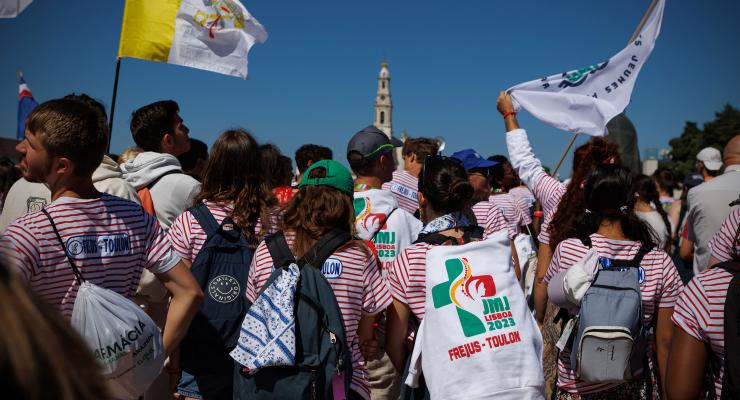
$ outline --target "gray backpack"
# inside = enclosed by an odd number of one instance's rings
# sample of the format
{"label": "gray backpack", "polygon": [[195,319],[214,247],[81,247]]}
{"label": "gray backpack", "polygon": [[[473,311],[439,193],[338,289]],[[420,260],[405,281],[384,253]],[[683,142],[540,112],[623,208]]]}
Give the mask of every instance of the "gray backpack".
{"label": "gray backpack", "polygon": [[[617,383],[631,380],[635,372],[646,365],[646,354],[649,329],[642,323],[642,303],[639,283],[644,276],[644,270],[639,266],[642,259],[652,249],[642,246],[632,260],[599,259],[597,275],[591,286],[586,292],[581,302],[576,335],[573,342],[571,356],[571,365],[575,366],[576,377],[585,382]],[[585,240],[584,244],[590,248],[590,240]]]}

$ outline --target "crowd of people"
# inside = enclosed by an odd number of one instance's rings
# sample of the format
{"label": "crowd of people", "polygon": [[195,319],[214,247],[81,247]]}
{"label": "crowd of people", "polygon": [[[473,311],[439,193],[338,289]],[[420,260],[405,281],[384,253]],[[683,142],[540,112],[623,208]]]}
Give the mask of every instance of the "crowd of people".
{"label": "crowd of people", "polygon": [[[0,319],[7,330],[0,340],[0,363],[6,391],[16,398],[102,399],[115,397],[95,359],[68,321],[85,317],[76,305],[82,282],[90,282],[135,302],[161,330],[165,366],[135,398],[164,399],[299,398],[395,399],[442,398],[580,399],[729,398],[740,396],[738,361],[727,349],[736,349],[737,337],[729,340],[726,315],[737,307],[731,284],[740,268],[740,133],[722,149],[707,148],[697,154],[697,170],[679,184],[670,170],[660,168],[649,177],[622,166],[619,146],[597,136],[575,150],[569,180],[561,182],[546,171],[517,120],[510,97],[502,92],[497,102],[508,151],[485,158],[471,147],[442,157],[438,140],[420,137],[401,142],[372,125],[356,132],[347,143],[347,169],[327,147],[306,143],[295,152],[295,164],[273,144],[259,143],[248,130],[227,129],[211,145],[191,137],[175,100],[158,101],[133,111],[129,124],[135,145],[118,155],[105,154],[110,140],[105,107],[84,93],[41,103],[27,118],[25,138],[19,143],[20,165],[0,159],[1,216],[0,221]],[[399,146],[403,160],[394,159]]]}

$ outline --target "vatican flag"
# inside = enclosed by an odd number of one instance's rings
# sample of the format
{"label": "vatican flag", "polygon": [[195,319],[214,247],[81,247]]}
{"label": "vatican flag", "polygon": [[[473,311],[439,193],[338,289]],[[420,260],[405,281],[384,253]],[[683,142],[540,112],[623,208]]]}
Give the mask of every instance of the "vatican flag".
{"label": "vatican flag", "polygon": [[264,43],[268,36],[266,30],[247,10],[238,0],[127,0],[125,5],[118,56],[164,62],[196,68],[244,78],[248,78],[247,61],[248,52],[254,43]]}

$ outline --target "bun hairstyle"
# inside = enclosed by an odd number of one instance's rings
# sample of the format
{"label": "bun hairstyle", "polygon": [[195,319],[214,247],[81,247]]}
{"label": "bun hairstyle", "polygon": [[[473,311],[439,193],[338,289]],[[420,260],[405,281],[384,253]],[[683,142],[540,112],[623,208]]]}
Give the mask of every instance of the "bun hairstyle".
{"label": "bun hairstyle", "polygon": [[440,214],[446,214],[457,211],[467,211],[471,205],[474,189],[468,180],[467,174],[460,161],[447,157],[426,157],[419,181],[419,191],[429,200],[432,210]]}
{"label": "bun hairstyle", "polygon": [[587,177],[600,165],[620,165],[621,161],[617,146],[600,137],[596,137],[575,150],[573,158],[573,170],[570,183],[558,206],[557,210],[549,227],[550,239],[550,248],[554,251],[558,243],[566,239],[574,236],[573,225],[584,212],[584,194],[583,184]]}
{"label": "bun hairstyle", "polygon": [[597,166],[586,180],[583,191],[585,210],[572,228],[576,233],[571,237],[577,237],[583,240],[597,231],[602,221],[607,220],[620,222],[622,230],[627,238],[634,241],[638,241],[650,247],[655,247],[654,237],[648,225],[637,217],[630,205],[630,191],[632,184],[631,174],[629,169],[625,167],[611,164]]}

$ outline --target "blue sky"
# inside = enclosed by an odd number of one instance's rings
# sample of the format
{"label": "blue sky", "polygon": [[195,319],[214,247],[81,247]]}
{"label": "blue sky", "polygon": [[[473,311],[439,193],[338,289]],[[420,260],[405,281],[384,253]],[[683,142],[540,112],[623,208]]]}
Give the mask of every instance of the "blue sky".
{"label": "blue sky", "polygon": [[[499,91],[521,82],[603,61],[623,48],[651,1],[647,0],[598,1],[527,1],[471,0],[458,2],[424,1],[282,1],[254,0],[242,2],[266,28],[271,38],[264,44],[254,46],[250,54],[250,81],[178,66],[125,58],[122,64],[111,151],[118,152],[133,144],[128,126],[131,111],[146,103],[170,98],[180,102],[181,113],[193,136],[211,144],[220,132],[231,127],[245,127],[261,141],[275,143],[290,157],[303,142],[331,146],[337,159],[344,159],[349,136],[371,123],[379,63],[387,56],[391,74],[394,132],[406,131],[412,136],[444,136],[448,142],[446,153],[472,146],[485,155],[506,152],[501,119],[494,106]],[[707,122],[728,102],[740,107],[740,23],[740,2],[735,0],[691,1],[667,0],[661,34],[652,55],[639,76],[627,113],[637,128],[641,149],[667,147],[668,140],[679,135],[686,121]],[[110,104],[124,1],[66,1],[36,0],[16,19],[0,20],[0,136],[13,137],[16,129],[17,95],[16,71],[22,69],[36,99],[41,101],[81,91]],[[528,130],[536,153],[546,165],[554,166],[570,135],[545,125],[525,114],[519,120]]]}

